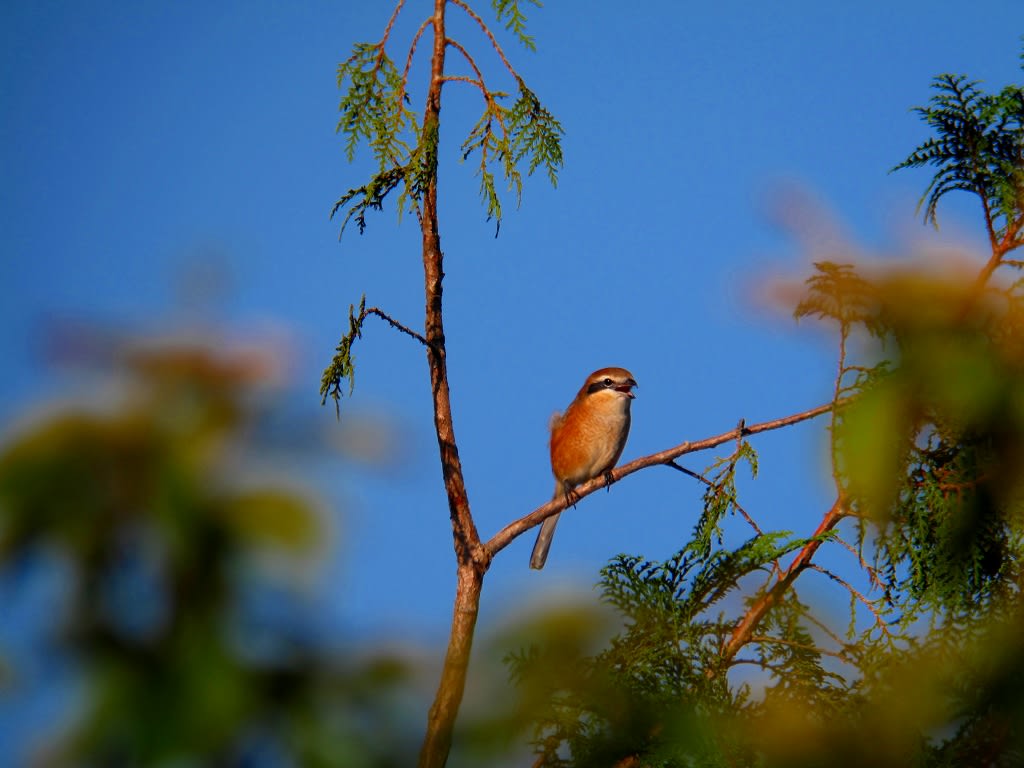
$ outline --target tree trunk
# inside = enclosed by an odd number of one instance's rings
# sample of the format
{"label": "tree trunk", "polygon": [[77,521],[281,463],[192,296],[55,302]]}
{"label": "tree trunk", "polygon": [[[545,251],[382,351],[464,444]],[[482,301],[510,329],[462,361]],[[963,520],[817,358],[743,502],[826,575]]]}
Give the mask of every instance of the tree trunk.
{"label": "tree trunk", "polygon": [[446,763],[451,747],[454,727],[464,691],[483,582],[483,571],[473,565],[460,565],[458,572],[458,582],[449,641],[439,686],[429,712],[427,730],[421,748],[418,764],[419,768],[442,768]]}
{"label": "tree trunk", "polygon": [[424,114],[421,139],[428,177],[422,205],[421,224],[426,306],[425,334],[434,410],[434,417],[443,477],[448,500],[457,564],[457,587],[450,638],[439,685],[428,716],[427,728],[419,758],[419,768],[442,768],[447,762],[455,724],[464,691],[483,580],[490,558],[482,547],[470,510],[454,433],[447,373],[442,306],[443,259],[437,212],[437,151],[439,139],[439,120],[446,48],[445,19],[446,0],[436,0],[433,20],[434,40],[431,64],[431,82]]}

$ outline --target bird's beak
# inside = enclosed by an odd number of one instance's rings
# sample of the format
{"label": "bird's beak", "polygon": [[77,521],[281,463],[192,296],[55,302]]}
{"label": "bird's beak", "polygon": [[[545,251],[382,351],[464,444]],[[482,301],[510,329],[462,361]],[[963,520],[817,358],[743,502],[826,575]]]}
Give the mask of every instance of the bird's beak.
{"label": "bird's beak", "polygon": [[633,387],[639,386],[634,380],[630,379],[626,382],[615,386],[615,390],[624,394],[631,399],[635,399],[635,394],[631,391]]}

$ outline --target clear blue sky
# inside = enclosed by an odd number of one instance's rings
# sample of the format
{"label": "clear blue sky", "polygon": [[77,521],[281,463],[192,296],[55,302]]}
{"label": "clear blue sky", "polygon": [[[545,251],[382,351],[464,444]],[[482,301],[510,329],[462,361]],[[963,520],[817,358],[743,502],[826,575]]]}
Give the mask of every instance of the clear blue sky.
{"label": "clear blue sky", "polygon": [[[526,7],[539,50],[532,54],[499,35],[516,68],[565,127],[565,167],[556,191],[541,177],[528,180],[520,210],[508,202],[499,238],[479,205],[471,164],[460,165],[457,144],[477,116],[477,93],[456,83],[445,92],[440,224],[447,261],[446,323],[455,424],[476,521],[485,537],[547,500],[551,489],[545,430],[550,413],[567,405],[588,371],[607,365],[625,365],[641,382],[624,460],[751,422],[799,411],[828,400],[834,356],[829,336],[757,305],[757,286],[772,275],[806,275],[808,258],[771,218],[784,189],[797,185],[833,214],[850,237],[876,251],[898,252],[916,238],[933,237],[914,215],[927,175],[886,173],[927,135],[910,108],[927,100],[933,74],[966,72],[995,88],[1016,80],[1024,13],[1020,0],[840,2],[609,2],[553,0],[542,9]],[[328,211],[340,193],[366,179],[367,164],[347,165],[338,136],[335,70],[356,41],[378,40],[392,5],[382,2],[65,3],[8,1],[0,12],[0,286],[1,419],[9,423],[42,398],[73,395],[75,382],[40,359],[39,338],[56,318],[144,332],[167,330],[183,315],[179,288],[184,270],[212,260],[229,278],[208,318],[239,334],[285,329],[294,360],[290,408],[299,422],[336,430],[333,408],[319,408],[318,379],[343,328],[347,306],[362,294],[414,328],[422,326],[422,282],[415,220],[373,215],[366,236],[351,230],[340,245]],[[434,639],[445,634],[455,582],[451,535],[433,434],[425,356],[417,345],[371,320],[357,347],[358,385],[343,414],[388,419],[404,447],[400,464],[384,472],[322,461],[309,473],[329,507],[341,509],[341,550],[322,598],[339,630],[367,637],[396,630]],[[700,508],[701,487],[677,473],[654,468],[589,499],[563,518],[545,571],[528,571],[529,535],[499,555],[486,584],[481,628],[568,587],[589,589],[600,566],[621,550],[663,558],[684,545]],[[809,533],[829,502],[822,422],[759,438],[762,477],[745,485],[746,506],[767,527]],[[453,34],[477,56],[495,86],[515,90],[478,32],[451,8]],[[948,206],[943,234],[980,244],[975,210],[967,199]],[[411,32],[429,12],[425,0],[408,0],[390,50],[401,60]],[[413,70],[412,107],[422,108],[423,70]],[[708,455],[686,461],[697,470],[712,460]]]}

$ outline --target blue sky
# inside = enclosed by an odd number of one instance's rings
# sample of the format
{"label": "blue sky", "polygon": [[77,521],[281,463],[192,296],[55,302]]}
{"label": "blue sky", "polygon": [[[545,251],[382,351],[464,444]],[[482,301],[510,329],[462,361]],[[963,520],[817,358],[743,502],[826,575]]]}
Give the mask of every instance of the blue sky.
{"label": "blue sky", "polygon": [[[927,135],[910,107],[926,102],[933,74],[963,71],[995,88],[1016,80],[1024,13],[1019,1],[850,3],[818,2],[617,3],[576,0],[526,8],[537,53],[498,36],[514,65],[564,127],[565,166],[556,191],[541,176],[528,180],[519,211],[508,200],[499,238],[479,203],[472,164],[459,164],[458,144],[478,115],[478,94],[456,83],[447,89],[442,115],[441,229],[446,261],[446,325],[455,425],[476,522],[485,537],[546,501],[551,489],[545,430],[550,413],[566,406],[589,371],[608,365],[628,366],[640,383],[625,459],[828,401],[833,371],[833,342],[825,332],[765,307],[759,287],[774,276],[805,276],[810,259],[776,221],[796,188],[854,241],[877,253],[898,253],[935,236],[914,214],[926,173],[886,173]],[[392,6],[381,2],[88,3],[12,2],[0,10],[0,248],[1,419],[10,424],[46,398],[74,396],[78,380],[45,363],[38,343],[55,320],[151,334],[171,329],[189,315],[181,300],[182,276],[211,263],[227,280],[202,317],[233,335],[284,334],[290,351],[289,414],[324,431],[344,429],[318,401],[319,376],[343,330],[348,305],[362,295],[412,327],[421,327],[423,307],[419,238],[413,218],[377,213],[361,238],[353,228],[340,244],[328,211],[341,193],[368,178],[366,153],[349,166],[334,131],[337,115],[336,67],[356,41],[378,40]],[[365,639],[398,631],[439,640],[446,632],[455,582],[450,528],[432,428],[425,356],[415,344],[371,319],[357,348],[356,397],[343,403],[343,418],[384,419],[402,447],[398,464],[381,471],[329,457],[303,470],[329,508],[339,510],[340,554],[329,566],[321,599],[339,630]],[[684,544],[700,509],[701,487],[678,473],[652,468],[590,498],[563,518],[545,571],[528,571],[529,535],[502,552],[487,578],[481,623],[485,633],[508,615],[570,590],[589,590],[600,567],[619,551],[666,558]],[[746,506],[765,527],[809,533],[830,502],[823,421],[757,438],[762,475],[744,486]],[[479,33],[451,8],[452,34],[475,53],[494,87],[514,88]],[[941,236],[981,247],[980,228],[971,200],[949,200]],[[410,34],[429,12],[425,0],[409,0],[394,34],[392,55],[402,61]],[[412,108],[423,107],[423,69],[413,68]],[[710,454],[686,460],[694,470],[711,462]],[[822,599],[847,600],[821,586]]]}

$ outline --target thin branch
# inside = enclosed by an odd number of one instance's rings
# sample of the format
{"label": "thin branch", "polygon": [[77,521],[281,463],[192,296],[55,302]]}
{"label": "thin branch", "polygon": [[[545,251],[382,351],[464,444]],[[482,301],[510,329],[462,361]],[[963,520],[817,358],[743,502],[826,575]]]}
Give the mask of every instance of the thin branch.
{"label": "thin branch", "polygon": [[517,82],[521,82],[521,78],[511,65],[490,29],[482,19],[462,0],[450,0],[453,4],[463,9],[470,17],[476,21],[484,33],[488,38],[499,57],[507,69]]}
{"label": "thin branch", "polygon": [[381,42],[381,47],[383,47],[389,39],[392,28],[400,12],[404,6],[406,0],[399,0],[385,28]]}
{"label": "thin branch", "polygon": [[831,571],[814,563],[808,562],[805,567],[823,574],[827,577],[845,588],[860,602],[871,612],[875,620],[876,625],[880,627],[886,636],[891,637],[892,636],[885,621],[879,613],[872,602],[868,600],[865,596],[850,584],[839,576]]}
{"label": "thin branch", "polygon": [[848,663],[852,663],[848,655],[843,651],[833,651],[814,645],[766,636],[755,636],[750,637],[749,642],[753,643],[768,644],[777,644],[818,653],[836,658]]}
{"label": "thin branch", "polygon": [[413,338],[425,346],[429,346],[429,342],[422,335],[399,322],[381,310],[377,307],[371,307],[363,310],[359,319],[360,324],[366,316],[373,314],[386,321],[393,328]]}
{"label": "thin branch", "polygon": [[[848,403],[849,399],[835,403],[829,403],[792,415],[749,426],[738,427],[721,434],[698,441],[688,441],[671,448],[635,460],[610,471],[612,483],[650,466],[667,464],[682,455],[712,448],[740,437],[787,427],[816,417]],[[492,537],[483,547],[491,558],[506,547],[516,538],[549,517],[566,509],[568,500],[561,494],[555,498],[530,513],[507,525]],[[604,475],[578,486],[573,493],[579,500],[606,486]]]}
{"label": "thin branch", "polygon": [[462,82],[474,85],[482,92],[485,98],[488,96],[485,86],[482,81],[463,75],[447,75],[442,78],[442,82]]}
{"label": "thin branch", "polygon": [[402,83],[402,87],[399,96],[400,99],[405,99],[406,85],[408,81],[408,74],[410,70],[412,61],[420,38],[425,30],[433,21],[433,17],[427,17],[421,24],[411,41],[401,79]]}
{"label": "thin branch", "polygon": [[850,552],[853,556],[857,558],[860,566],[868,575],[872,588],[880,588],[882,585],[876,568],[867,563],[861,552],[857,550],[854,546],[838,535],[834,539],[835,541]]}
{"label": "thin branch", "polygon": [[447,38],[446,43],[454,48],[461,53],[475,74],[482,87],[483,81],[483,76],[475,61],[465,48],[456,40],[452,38]]}
{"label": "thin branch", "polygon": [[[752,518],[739,503],[735,495],[731,495],[728,500],[731,505],[737,510],[758,535],[763,535],[763,532]],[[680,465],[674,461],[667,461],[666,465],[692,477],[704,483],[709,487],[714,487],[714,484],[704,476]]]}
{"label": "thin branch", "polygon": [[[842,638],[822,621],[809,612],[802,615],[802,617],[822,631],[839,646],[847,646]],[[794,592],[795,595],[795,587]]]}

